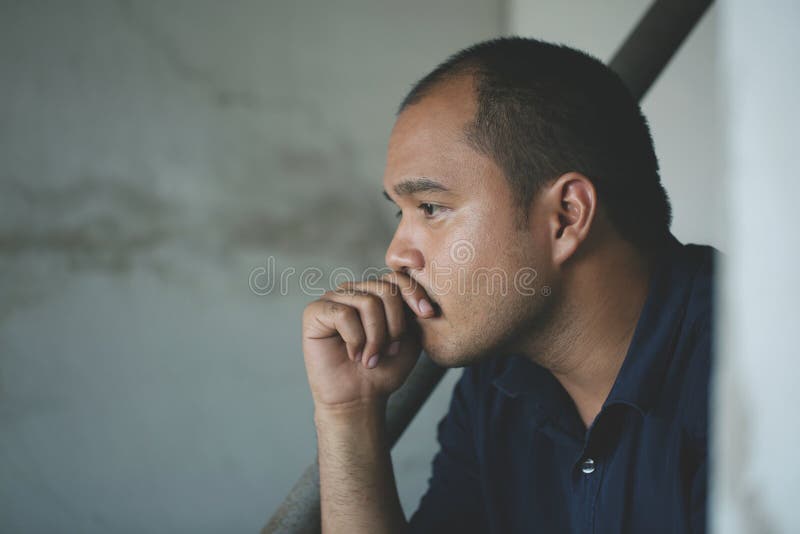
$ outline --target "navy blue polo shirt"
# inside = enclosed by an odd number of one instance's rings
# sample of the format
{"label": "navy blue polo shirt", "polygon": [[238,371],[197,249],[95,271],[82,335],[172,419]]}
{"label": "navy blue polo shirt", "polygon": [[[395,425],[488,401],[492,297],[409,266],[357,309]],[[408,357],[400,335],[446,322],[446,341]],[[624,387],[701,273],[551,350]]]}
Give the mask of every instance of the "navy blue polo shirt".
{"label": "navy blue polo shirt", "polygon": [[673,236],[661,252],[649,282],[648,294],[624,361],[607,400],[589,430],[585,428],[570,397],[550,372],[520,355],[504,355],[465,369],[455,388],[448,413],[438,425],[439,451],[435,457],[428,490],[410,521],[411,532],[428,533],[676,533],[705,531],[707,474],[708,394],[712,329],[712,285],[714,249],[708,246],[682,245]]}

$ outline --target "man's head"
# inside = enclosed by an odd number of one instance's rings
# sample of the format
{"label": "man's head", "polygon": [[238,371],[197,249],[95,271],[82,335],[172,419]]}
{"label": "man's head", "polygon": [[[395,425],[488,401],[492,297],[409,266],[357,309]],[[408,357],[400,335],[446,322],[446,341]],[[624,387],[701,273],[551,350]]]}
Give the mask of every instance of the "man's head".
{"label": "man's head", "polygon": [[496,350],[513,347],[520,338],[546,326],[552,307],[559,304],[559,291],[570,265],[604,239],[623,240],[644,256],[662,244],[669,232],[670,206],[658,176],[658,166],[647,125],[636,103],[617,76],[597,60],[575,50],[530,39],[511,38],[484,42],[457,53],[418,82],[404,99],[390,139],[384,185],[386,193],[402,208],[402,218],[385,258],[390,268],[407,272],[429,291],[441,309],[439,318],[422,322],[423,346],[434,359],[445,365],[466,365]]}

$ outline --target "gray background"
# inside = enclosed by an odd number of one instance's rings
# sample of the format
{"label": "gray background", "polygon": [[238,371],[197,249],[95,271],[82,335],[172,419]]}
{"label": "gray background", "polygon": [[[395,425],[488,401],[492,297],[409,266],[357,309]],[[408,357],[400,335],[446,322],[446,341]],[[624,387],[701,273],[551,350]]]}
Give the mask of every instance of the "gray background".
{"label": "gray background", "polygon": [[[301,309],[312,297],[301,291],[297,277],[304,267],[361,269],[380,265],[393,228],[392,210],[380,197],[384,150],[396,106],[410,84],[449,54],[473,42],[504,33],[520,33],[573,44],[607,60],[648,4],[644,1],[345,1],[248,2],[244,1],[0,2],[0,532],[251,532],[259,529],[315,453],[312,410],[303,369],[298,332]],[[682,240],[725,245],[723,202],[715,192],[721,174],[716,79],[716,12],[712,9],[644,102],[675,213],[674,233]],[[410,514],[424,490],[435,445],[434,432],[458,373],[452,372],[393,452],[403,505]],[[286,294],[256,295],[249,288],[250,274],[273,257],[277,270],[296,268]]]}

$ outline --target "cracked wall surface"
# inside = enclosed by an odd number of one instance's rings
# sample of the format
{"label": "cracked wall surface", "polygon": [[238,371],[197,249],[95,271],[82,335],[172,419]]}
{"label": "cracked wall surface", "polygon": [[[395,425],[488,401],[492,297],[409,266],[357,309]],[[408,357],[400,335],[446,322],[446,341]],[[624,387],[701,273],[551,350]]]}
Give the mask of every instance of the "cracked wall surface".
{"label": "cracked wall surface", "polygon": [[[439,58],[499,31],[499,3],[476,1],[403,2],[119,1],[0,1],[0,411],[0,531],[110,532],[258,531],[316,452],[310,404],[300,349],[299,326],[302,308],[310,299],[293,278],[286,294],[255,295],[248,286],[250,273],[273,257],[277,269],[380,267],[394,224],[392,209],[380,196],[385,145],[396,107],[406,88]],[[404,505],[412,509],[424,488],[434,447],[434,427],[449,398],[446,384],[394,454],[404,469],[398,476]]]}

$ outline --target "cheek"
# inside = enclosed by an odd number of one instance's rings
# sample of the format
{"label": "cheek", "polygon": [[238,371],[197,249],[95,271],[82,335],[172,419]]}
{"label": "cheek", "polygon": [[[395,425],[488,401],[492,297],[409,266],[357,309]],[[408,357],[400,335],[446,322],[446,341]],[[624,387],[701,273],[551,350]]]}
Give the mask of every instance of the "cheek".
{"label": "cheek", "polygon": [[513,254],[521,236],[510,214],[506,212],[501,216],[497,215],[492,216],[492,210],[476,216],[470,229],[468,239],[474,247],[474,266],[479,267],[490,267],[508,261],[509,256]]}
{"label": "cheek", "polygon": [[496,272],[500,268],[502,275],[507,277],[507,286],[513,285],[513,272],[507,272],[514,267],[520,237],[508,212],[505,217],[491,216],[495,211],[486,206],[482,206],[454,221],[447,237],[435,243],[428,243],[429,247],[425,262],[427,273],[426,278],[433,297],[445,302],[449,300],[453,302],[471,300],[483,296],[472,292],[479,270]]}

